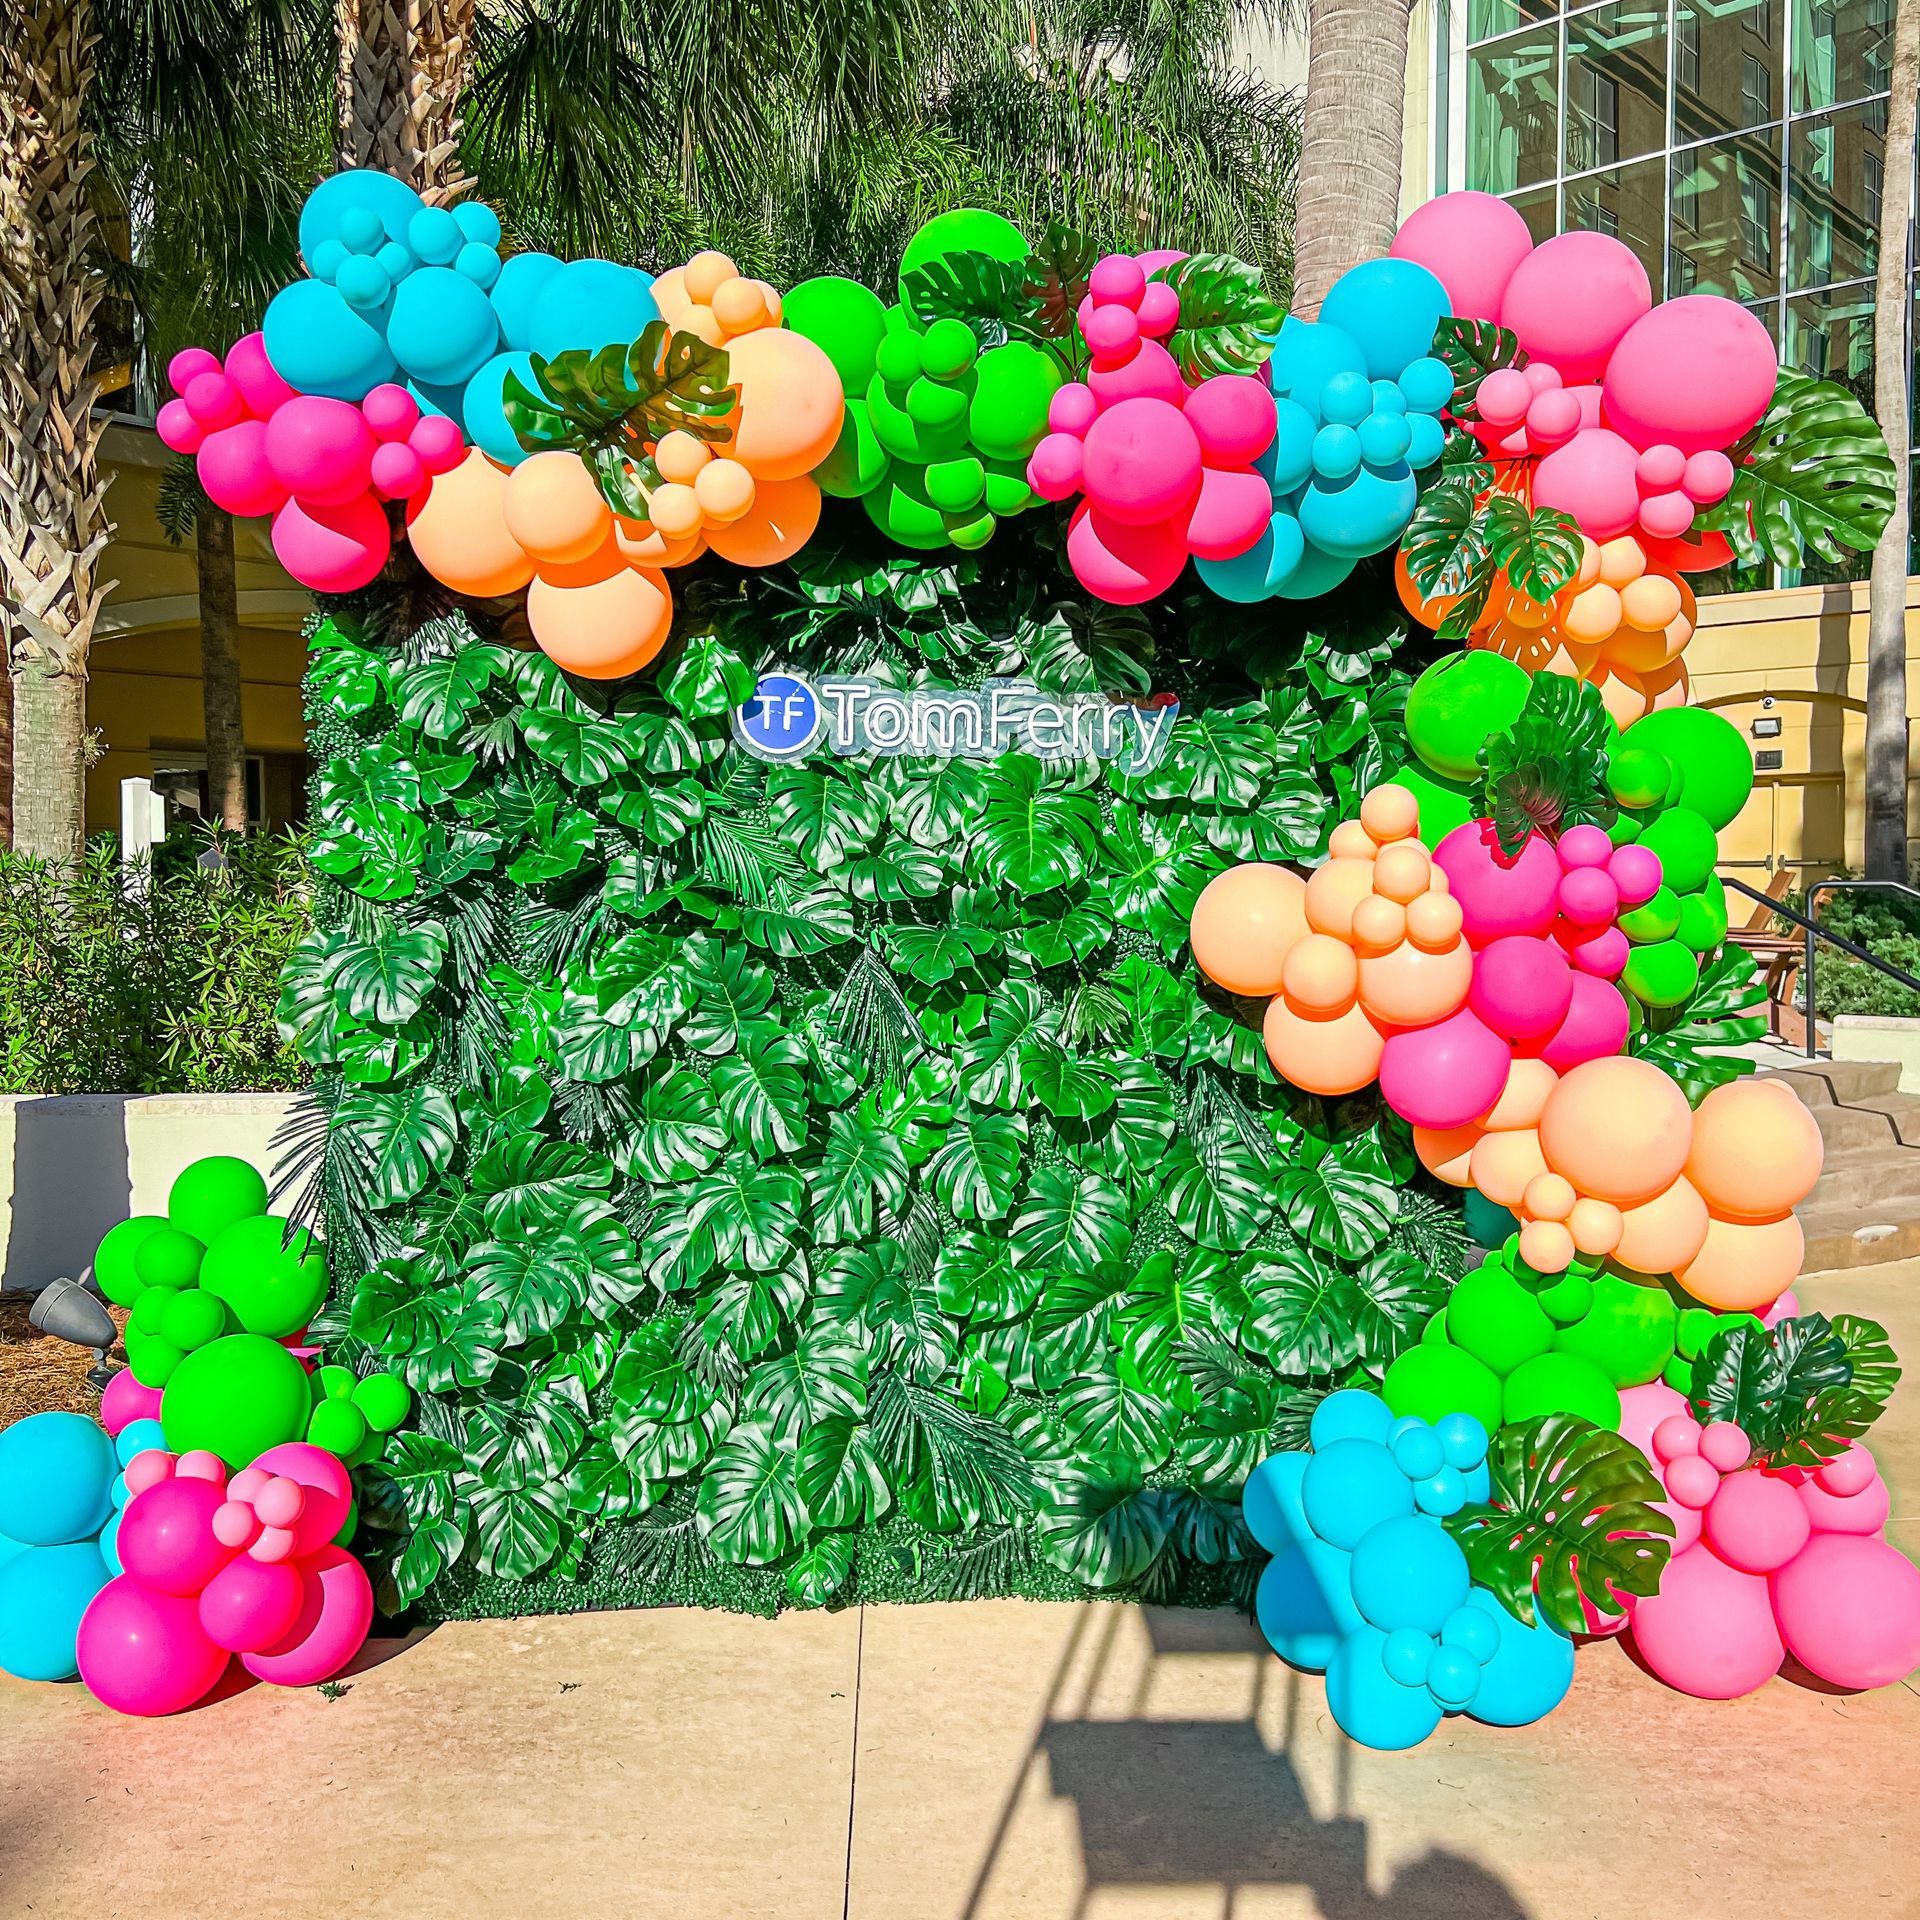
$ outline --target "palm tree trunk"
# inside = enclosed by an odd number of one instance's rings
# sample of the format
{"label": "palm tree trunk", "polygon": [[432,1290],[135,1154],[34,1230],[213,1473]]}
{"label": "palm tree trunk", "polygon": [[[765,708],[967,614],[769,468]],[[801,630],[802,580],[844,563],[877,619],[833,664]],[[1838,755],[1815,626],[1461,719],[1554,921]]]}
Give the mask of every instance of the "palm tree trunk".
{"label": "palm tree trunk", "polygon": [[1906,327],[1909,292],[1909,234],[1915,142],[1916,88],[1920,86],[1920,0],[1896,0],[1875,305],[1875,411],[1894,463],[1895,507],[1872,557],[1867,684],[1865,864],[1868,877],[1905,882],[1908,878],[1907,584],[1910,519],[1910,382]]}
{"label": "palm tree trunk", "polygon": [[0,626],[13,685],[13,834],[18,850],[55,861],[75,858],[84,846],[84,747],[87,662],[94,622],[108,584],[96,572],[109,532],[92,407],[99,383],[89,367],[90,321],[101,289],[88,261],[94,224],[86,187],[93,163],[81,109],[92,80],[96,40],[90,0],[0,0],[0,473]]}
{"label": "palm tree trunk", "polygon": [[1312,319],[1333,282],[1349,267],[1387,252],[1398,220],[1409,27],[1410,0],[1308,0],[1309,55],[1301,150],[1295,185],[1293,314]]}
{"label": "palm tree trunk", "polygon": [[339,57],[336,98],[336,161],[342,167],[372,167],[395,174],[415,186],[432,205],[449,204],[470,190],[472,183],[459,164],[460,101],[471,72],[474,0],[336,0]]}
{"label": "palm tree trunk", "polygon": [[211,818],[232,831],[244,832],[247,824],[241,676],[238,649],[238,625],[233,516],[208,501],[201,502],[195,520],[202,657],[203,704]]}

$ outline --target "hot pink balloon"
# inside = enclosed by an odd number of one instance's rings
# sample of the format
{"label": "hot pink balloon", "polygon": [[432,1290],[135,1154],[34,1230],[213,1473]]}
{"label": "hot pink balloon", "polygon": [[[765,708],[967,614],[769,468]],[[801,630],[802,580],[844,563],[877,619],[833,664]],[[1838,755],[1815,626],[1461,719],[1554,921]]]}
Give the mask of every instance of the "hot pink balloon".
{"label": "hot pink balloon", "polygon": [[1204,462],[1210,467],[1239,467],[1249,465],[1271,446],[1277,430],[1276,402],[1270,389],[1260,380],[1244,375],[1218,375],[1204,381],[1189,396],[1183,410],[1186,421],[1198,437]]}
{"label": "hot pink balloon", "polygon": [[1718,1556],[1744,1572],[1767,1573],[1785,1565],[1806,1546],[1811,1534],[1811,1520],[1793,1485],[1755,1468],[1728,1473],[1702,1517],[1704,1538]]}
{"label": "hot pink balloon", "polygon": [[1624,997],[1614,985],[1585,971],[1575,971],[1571,977],[1572,994],[1566,1015],[1545,1042],[1525,1046],[1562,1074],[1587,1061],[1617,1055],[1625,1045],[1629,1029],[1629,1014]]}
{"label": "hot pink balloon", "polygon": [[1186,527],[1186,546],[1193,555],[1209,559],[1226,559],[1248,552],[1267,530],[1273,513],[1273,496],[1266,480],[1257,471],[1209,467],[1203,470],[1199,494]]}
{"label": "hot pink balloon", "polygon": [[1688,454],[1729,448],[1764,415],[1773,395],[1778,372],[1774,344],[1764,325],[1743,306],[1718,296],[1689,295],[1665,302],[1635,321],[1620,342],[1606,368],[1603,408],[1608,425],[1639,447],[1667,442]]}
{"label": "hot pink balloon", "polygon": [[1652,291],[1645,267],[1623,242],[1599,232],[1577,230],[1548,238],[1515,268],[1504,289],[1499,318],[1532,357],[1550,362],[1567,386],[1599,378],[1621,338],[1652,308]]}
{"label": "hot pink balloon", "polygon": [[1641,499],[1636,476],[1637,456],[1631,443],[1605,427],[1584,431],[1542,458],[1534,474],[1534,497],[1537,506],[1551,507],[1570,514],[1589,537],[1602,542],[1629,531],[1639,519]]}
{"label": "hot pink balloon", "polygon": [[1704,1699],[1733,1699],[1757,1689],[1778,1670],[1785,1651],[1764,1576],[1740,1572],[1719,1559],[1702,1543],[1670,1557],[1657,1594],[1631,1602],[1631,1633],[1635,1647],[1652,1671],[1670,1686]]}
{"label": "hot pink balloon", "polygon": [[1535,833],[1514,857],[1501,852],[1491,820],[1465,823],[1443,837],[1433,856],[1448,878],[1450,892],[1462,908],[1466,937],[1476,947],[1506,935],[1545,933],[1553,918],[1562,867],[1551,843]]}
{"label": "hot pink balloon", "polygon": [[147,1717],[171,1714],[191,1706],[213,1688],[226,1669],[229,1654],[209,1637],[201,1625],[195,1598],[160,1592],[124,1574],[109,1581],[88,1606],[77,1635],[77,1658],[81,1679],[95,1696],[119,1713]]}
{"label": "hot pink balloon", "polygon": [[218,1572],[198,1597],[198,1614],[203,1629],[214,1643],[232,1653],[256,1653],[285,1640],[300,1620],[306,1587],[293,1563],[270,1564],[242,1555]]}
{"label": "hot pink balloon", "polygon": [[208,438],[207,429],[196,419],[182,399],[174,398],[163,403],[156,416],[156,430],[163,443],[173,452],[190,455],[197,453]]}
{"label": "hot pink balloon", "polygon": [[265,1650],[242,1653],[242,1664],[259,1679],[289,1686],[315,1685],[340,1671],[364,1643],[373,1618],[374,1604],[370,1582],[361,1564],[342,1548],[329,1545],[310,1558],[292,1564],[302,1579],[303,1593],[299,1617],[281,1640]]}
{"label": "hot pink balloon", "polygon": [[197,1593],[231,1557],[231,1549],[223,1545],[214,1532],[213,1518],[224,1497],[223,1489],[208,1481],[176,1474],[136,1494],[125,1507],[116,1545],[124,1573],[161,1592],[180,1595]]}
{"label": "hot pink balloon", "polygon": [[[352,1482],[347,1468],[338,1457],[306,1442],[287,1442],[266,1451],[252,1464],[266,1474],[297,1483],[305,1497],[295,1522],[297,1556],[304,1559],[330,1543],[345,1523],[352,1506]],[[285,1524],[263,1512],[261,1518],[271,1525]]]}
{"label": "hot pink balloon", "polygon": [[1067,556],[1074,574],[1095,596],[1115,604],[1138,604],[1170,589],[1187,561],[1187,548],[1182,527],[1167,521],[1145,526],[1117,523],[1082,499],[1069,522]]}
{"label": "hot pink balloon", "polygon": [[295,579],[318,592],[346,594],[368,584],[380,571],[391,551],[391,533],[385,514],[370,494],[364,493],[340,506],[307,506],[298,500],[288,500],[274,515],[271,538],[277,557]]}
{"label": "hot pink balloon", "polygon": [[276,512],[288,499],[288,491],[273,471],[266,454],[266,424],[250,418],[205,439],[197,457],[197,472],[201,485],[216,505],[239,517],[258,517]]}
{"label": "hot pink balloon", "polygon": [[1532,251],[1533,241],[1525,220],[1510,203],[1483,192],[1463,191],[1443,195],[1416,208],[1403,223],[1390,249],[1392,256],[1413,261],[1431,270],[1447,289],[1450,312],[1462,317],[1493,320],[1499,318],[1502,296],[1515,271]]}
{"label": "hot pink balloon", "polygon": [[1086,433],[1083,456],[1083,488],[1089,502],[1106,517],[1125,526],[1146,526],[1163,521],[1189,507],[1199,487],[1202,469],[1201,443],[1180,408],[1160,399],[1127,399],[1107,407]]}
{"label": "hot pink balloon", "polygon": [[171,358],[166,369],[168,383],[175,393],[183,394],[193,381],[207,374],[221,372],[221,363],[217,356],[206,348],[194,346],[181,349]]}
{"label": "hot pink balloon", "polygon": [[1554,1031],[1566,1016],[1573,994],[1572,970],[1565,952],[1551,941],[1532,936],[1506,936],[1490,942],[1475,955],[1468,1003],[1474,1013],[1491,1031],[1508,1040],[1541,1039]]}
{"label": "hot pink balloon", "polygon": [[1447,1018],[1426,1027],[1394,1033],[1385,1042],[1378,1079],[1383,1097],[1394,1111],[1415,1126],[1441,1130],[1464,1125],[1489,1111],[1503,1092],[1511,1063],[1510,1048],[1468,1008],[1462,1008]]}
{"label": "hot pink balloon", "polygon": [[1582,972],[1603,980],[1617,980],[1630,957],[1631,947],[1625,934],[1611,926],[1591,931],[1563,923],[1556,934],[1574,966]]}
{"label": "hot pink balloon", "polygon": [[278,410],[267,424],[265,446],[268,460],[281,483],[306,505],[344,505],[368,489],[376,439],[358,405],[318,396],[300,396]]}
{"label": "hot pink balloon", "polygon": [[239,391],[250,413],[263,420],[296,397],[294,389],[273,369],[266,353],[263,333],[256,331],[240,338],[228,352],[225,371]]}
{"label": "hot pink balloon", "polygon": [[103,1393],[100,1412],[101,1423],[109,1435],[117,1436],[132,1421],[145,1418],[158,1419],[162,1395],[160,1389],[141,1386],[129,1369],[123,1369],[113,1375]]}
{"label": "hot pink balloon", "polygon": [[1833,1685],[1852,1688],[1881,1687],[1903,1678],[1920,1662],[1920,1569],[1884,1540],[1848,1535],[1820,1535],[1772,1578],[1773,1607],[1787,1650],[1808,1669]]}
{"label": "hot pink balloon", "polygon": [[1103,406],[1113,407],[1129,399],[1156,399],[1178,408],[1189,391],[1171,354],[1156,340],[1142,338],[1129,356],[1114,363],[1093,365],[1087,376],[1087,385]]}

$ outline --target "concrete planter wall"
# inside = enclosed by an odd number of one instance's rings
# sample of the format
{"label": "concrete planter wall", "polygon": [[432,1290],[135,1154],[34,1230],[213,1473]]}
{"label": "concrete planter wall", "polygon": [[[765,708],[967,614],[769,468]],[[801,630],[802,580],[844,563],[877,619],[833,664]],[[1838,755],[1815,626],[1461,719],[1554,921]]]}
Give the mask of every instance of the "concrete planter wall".
{"label": "concrete planter wall", "polygon": [[1902,1093],[1920,1093],[1920,1019],[1887,1016],[1842,1014],[1832,1020],[1831,1049],[1834,1059],[1899,1063],[1901,1070],[1899,1086]]}
{"label": "concrete planter wall", "polygon": [[272,1178],[274,1159],[269,1143],[299,1097],[291,1093],[242,1093],[217,1095],[146,1095],[0,1096],[0,1290],[35,1292],[54,1277],[79,1275],[105,1230],[131,1213],[163,1212],[171,1182],[187,1164],[205,1155],[226,1153],[247,1159]]}

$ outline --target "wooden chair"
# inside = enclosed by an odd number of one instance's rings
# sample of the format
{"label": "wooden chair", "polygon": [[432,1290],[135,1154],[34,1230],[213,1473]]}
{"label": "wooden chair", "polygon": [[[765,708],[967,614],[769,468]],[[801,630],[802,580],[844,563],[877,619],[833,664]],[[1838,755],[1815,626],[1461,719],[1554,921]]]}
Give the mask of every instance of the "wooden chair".
{"label": "wooden chair", "polygon": [[[1751,955],[1761,970],[1768,996],[1769,1033],[1784,1045],[1799,1047],[1806,1043],[1806,1016],[1792,1001],[1804,955],[1804,931],[1776,917],[1771,904],[1755,904],[1746,924],[1729,929],[1729,940]],[[1775,873],[1766,890],[1769,903],[1778,902],[1792,889],[1795,877],[1790,869],[1782,868]]]}

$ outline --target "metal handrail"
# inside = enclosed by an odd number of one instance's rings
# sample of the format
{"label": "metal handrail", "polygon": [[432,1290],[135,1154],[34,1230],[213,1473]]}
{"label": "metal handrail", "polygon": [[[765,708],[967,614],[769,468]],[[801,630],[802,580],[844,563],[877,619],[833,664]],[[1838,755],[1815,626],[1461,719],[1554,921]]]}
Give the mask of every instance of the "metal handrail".
{"label": "metal handrail", "polygon": [[1877,889],[1900,892],[1920,901],[1920,888],[1896,882],[1861,879],[1827,880],[1807,889],[1805,914],[1736,878],[1722,875],[1723,883],[1803,929],[1805,941],[1803,970],[1806,1013],[1806,1058],[1817,1058],[1817,1038],[1815,986],[1816,940],[1823,940],[1919,995],[1920,980],[1847,938],[1820,926],[1815,915],[1818,895],[1832,890]]}

